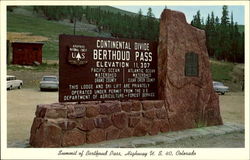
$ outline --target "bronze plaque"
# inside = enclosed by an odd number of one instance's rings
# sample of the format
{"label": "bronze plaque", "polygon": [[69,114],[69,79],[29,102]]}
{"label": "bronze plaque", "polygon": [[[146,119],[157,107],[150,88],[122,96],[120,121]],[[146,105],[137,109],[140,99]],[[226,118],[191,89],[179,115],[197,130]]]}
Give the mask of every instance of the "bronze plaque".
{"label": "bronze plaque", "polygon": [[115,100],[136,99],[140,100],[147,99],[157,99],[157,43],[149,41],[129,39],[106,38],[66,35],[59,35],[59,102],[71,102],[92,101]]}
{"label": "bronze plaque", "polygon": [[185,75],[188,76],[197,76],[199,75],[198,70],[199,66],[198,68],[198,54],[191,52],[190,53],[186,53],[185,58]]}

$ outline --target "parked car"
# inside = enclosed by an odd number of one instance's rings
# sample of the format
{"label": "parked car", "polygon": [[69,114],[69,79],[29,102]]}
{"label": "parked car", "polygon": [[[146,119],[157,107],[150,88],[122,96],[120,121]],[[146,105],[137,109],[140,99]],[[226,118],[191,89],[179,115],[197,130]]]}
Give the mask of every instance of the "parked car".
{"label": "parked car", "polygon": [[41,91],[48,90],[58,90],[58,88],[59,82],[57,77],[55,76],[43,76],[41,81],[40,82],[40,89]]}
{"label": "parked car", "polygon": [[23,85],[23,81],[21,80],[16,79],[16,77],[12,75],[7,75],[7,90],[11,90],[15,88],[21,89],[22,85]]}
{"label": "parked car", "polygon": [[213,81],[213,86],[214,90],[218,93],[221,93],[223,95],[227,92],[229,92],[229,87],[224,85],[222,82]]}

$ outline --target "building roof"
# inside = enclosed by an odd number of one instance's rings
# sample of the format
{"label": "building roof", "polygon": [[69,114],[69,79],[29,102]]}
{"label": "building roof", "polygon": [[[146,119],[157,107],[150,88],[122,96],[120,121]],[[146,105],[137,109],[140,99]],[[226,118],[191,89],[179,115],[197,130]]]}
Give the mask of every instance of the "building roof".
{"label": "building roof", "polygon": [[43,44],[41,45],[45,44],[42,42],[12,42],[12,44]]}

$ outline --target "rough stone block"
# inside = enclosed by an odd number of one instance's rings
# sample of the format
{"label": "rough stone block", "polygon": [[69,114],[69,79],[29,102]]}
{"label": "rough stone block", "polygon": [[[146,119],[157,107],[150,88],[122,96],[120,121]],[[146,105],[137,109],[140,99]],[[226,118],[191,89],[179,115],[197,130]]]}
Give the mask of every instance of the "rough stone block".
{"label": "rough stone block", "polygon": [[100,106],[100,114],[104,114],[107,115],[118,112],[121,112],[121,106],[120,102],[116,102],[112,103],[111,102],[107,103],[101,103]]}
{"label": "rough stone block", "polygon": [[85,117],[86,113],[86,109],[84,105],[85,104],[77,104],[73,105],[67,105],[68,112],[67,113],[67,117],[71,119],[80,118]]}
{"label": "rough stone block", "polygon": [[120,130],[112,126],[106,129],[106,139],[109,140],[114,139],[118,139],[120,134]]}
{"label": "rough stone block", "polygon": [[121,106],[123,111],[127,112],[131,112],[132,106],[132,102],[121,102]]}
{"label": "rough stone block", "polygon": [[150,135],[155,135],[159,133],[162,126],[162,124],[160,120],[154,120],[150,131],[149,132]]}
{"label": "rough stone block", "polygon": [[140,101],[132,101],[132,106],[131,111],[140,111],[142,109],[142,105]]}
{"label": "rough stone block", "polygon": [[140,122],[141,118],[139,117],[130,117],[129,120],[129,127],[133,128]]}
{"label": "rough stone block", "polygon": [[60,147],[61,145],[62,137],[61,139],[62,133],[62,129],[56,125],[51,123],[43,122],[37,129],[34,136],[31,136],[30,143],[33,147]]}
{"label": "rough stone block", "polygon": [[86,116],[90,118],[91,117],[95,117],[99,115],[99,110],[100,110],[98,105],[89,105],[91,106],[86,106]]}
{"label": "rough stone block", "polygon": [[40,104],[38,105],[37,106],[35,114],[37,118],[38,117],[44,118],[46,113],[48,107],[49,109],[50,105],[44,104]]}
{"label": "rough stone block", "polygon": [[95,127],[95,123],[93,119],[80,119],[78,123],[78,124],[77,128],[83,131],[90,131],[94,129]]}
{"label": "rough stone block", "polygon": [[142,118],[141,121],[142,125],[146,126],[146,130],[148,133],[151,129],[153,122],[153,120],[152,119]]}
{"label": "rough stone block", "polygon": [[120,133],[119,138],[123,138],[132,137],[133,135],[133,128],[125,128],[121,130]]}
{"label": "rough stone block", "polygon": [[[49,118],[67,118],[67,108],[65,106],[61,105],[58,105],[57,103],[56,107],[46,107],[46,111],[44,117]],[[45,110],[45,108],[41,110],[40,114],[44,114],[43,113]]]}
{"label": "rough stone block", "polygon": [[165,100],[154,100],[154,107],[157,108],[164,108],[164,104],[165,106],[164,101]]}
{"label": "rough stone block", "polygon": [[124,128],[128,126],[128,118],[126,114],[124,113],[116,113],[115,115],[114,113],[111,117],[112,121],[114,126],[120,129]]}
{"label": "rough stone block", "polygon": [[87,133],[87,143],[96,143],[106,140],[106,135],[104,130],[102,129],[95,129]]}
{"label": "rough stone block", "polygon": [[86,142],[86,134],[77,129],[72,129],[74,130],[66,131],[63,135],[62,141],[62,145],[63,147],[68,146],[75,146],[83,144]]}
{"label": "rough stone block", "polygon": [[141,120],[141,122],[135,127],[133,132],[133,136],[145,136],[147,134],[148,130],[148,128],[152,127],[151,126],[148,122]]}
{"label": "rough stone block", "polygon": [[96,128],[103,128],[103,129],[107,128],[112,125],[112,123],[110,119],[106,116],[104,117],[99,117],[94,119],[96,120],[94,120]]}
{"label": "rough stone block", "polygon": [[33,140],[34,142],[36,137],[37,139],[36,135],[37,133],[36,132],[38,128],[39,130],[39,126],[40,127],[42,123],[44,123],[45,120],[44,119],[39,117],[35,117],[33,121],[30,133],[30,144],[33,144]]}
{"label": "rough stone block", "polygon": [[166,132],[170,131],[170,125],[168,121],[168,119],[162,119],[161,122],[161,126],[160,131],[162,132]]}
{"label": "rough stone block", "polygon": [[143,110],[149,110],[153,108],[154,108],[155,103],[153,102],[155,101],[144,100],[146,101],[142,101],[142,104]]}
{"label": "rough stone block", "polygon": [[75,128],[77,124],[75,121],[67,119],[61,119],[63,120],[60,119],[56,121],[58,122],[57,123],[60,128],[64,130],[71,130]]}
{"label": "rough stone block", "polygon": [[150,119],[151,119],[151,120],[156,118],[156,114],[154,109],[151,110],[143,112],[143,117]]}
{"label": "rough stone block", "polygon": [[160,108],[162,109],[158,109],[154,110],[156,111],[156,117],[159,119],[163,119],[167,118],[167,113],[165,109],[166,108]]}

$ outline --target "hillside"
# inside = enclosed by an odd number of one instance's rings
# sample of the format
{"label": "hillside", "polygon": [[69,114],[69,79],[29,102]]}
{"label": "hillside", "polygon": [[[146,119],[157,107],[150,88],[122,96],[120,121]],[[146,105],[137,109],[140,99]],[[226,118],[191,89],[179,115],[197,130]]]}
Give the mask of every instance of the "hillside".
{"label": "hillside", "polygon": [[223,62],[211,59],[210,58],[211,70],[212,76],[214,81],[219,81],[225,83],[225,85],[229,86],[231,92],[232,91],[241,91],[242,89],[242,85],[244,82],[244,64],[240,64],[227,62]]}
{"label": "hillside", "polygon": [[[44,38],[40,39],[45,43],[43,49],[43,59],[46,63],[47,60],[58,60],[58,36],[61,34],[73,34],[73,24],[68,22],[69,20],[58,21],[54,21],[48,20],[43,16],[33,12],[33,7],[29,6],[22,6],[13,9],[13,12],[7,12],[7,26],[8,38],[15,34],[15,38],[18,34],[20,36],[14,39],[8,39],[11,41],[30,41],[34,36],[37,37],[39,36]],[[111,37],[110,33],[99,32],[97,26],[90,24],[88,24],[86,20],[81,22],[78,21],[76,24],[76,35],[94,36],[98,36]],[[112,7],[108,6],[101,6],[100,9],[103,10],[115,13],[119,13],[128,15],[132,16],[137,14]],[[33,36],[25,40],[25,35],[27,38],[27,35]],[[97,6],[89,6],[92,8],[97,8]],[[38,41],[40,40],[36,39]]]}
{"label": "hillside", "polygon": [[[123,15],[125,14],[129,16],[134,16],[138,14],[131,12],[127,11],[117,8],[110,6],[88,6],[91,8],[96,8],[100,7],[100,9],[104,11],[108,11],[114,13],[119,13]],[[85,8],[86,8],[86,6],[82,7]]]}
{"label": "hillside", "polygon": [[[58,59],[58,38],[59,34],[70,34],[74,33],[72,27],[58,23],[59,22],[49,21],[40,17],[35,17],[23,14],[16,14],[14,10],[14,13],[8,12],[7,17],[7,32],[9,32],[30,33],[32,35],[47,37],[49,41],[45,41],[45,43],[43,49],[43,59],[45,60],[50,59],[54,60]],[[94,34],[87,31],[77,31],[77,34],[95,36]]]}

